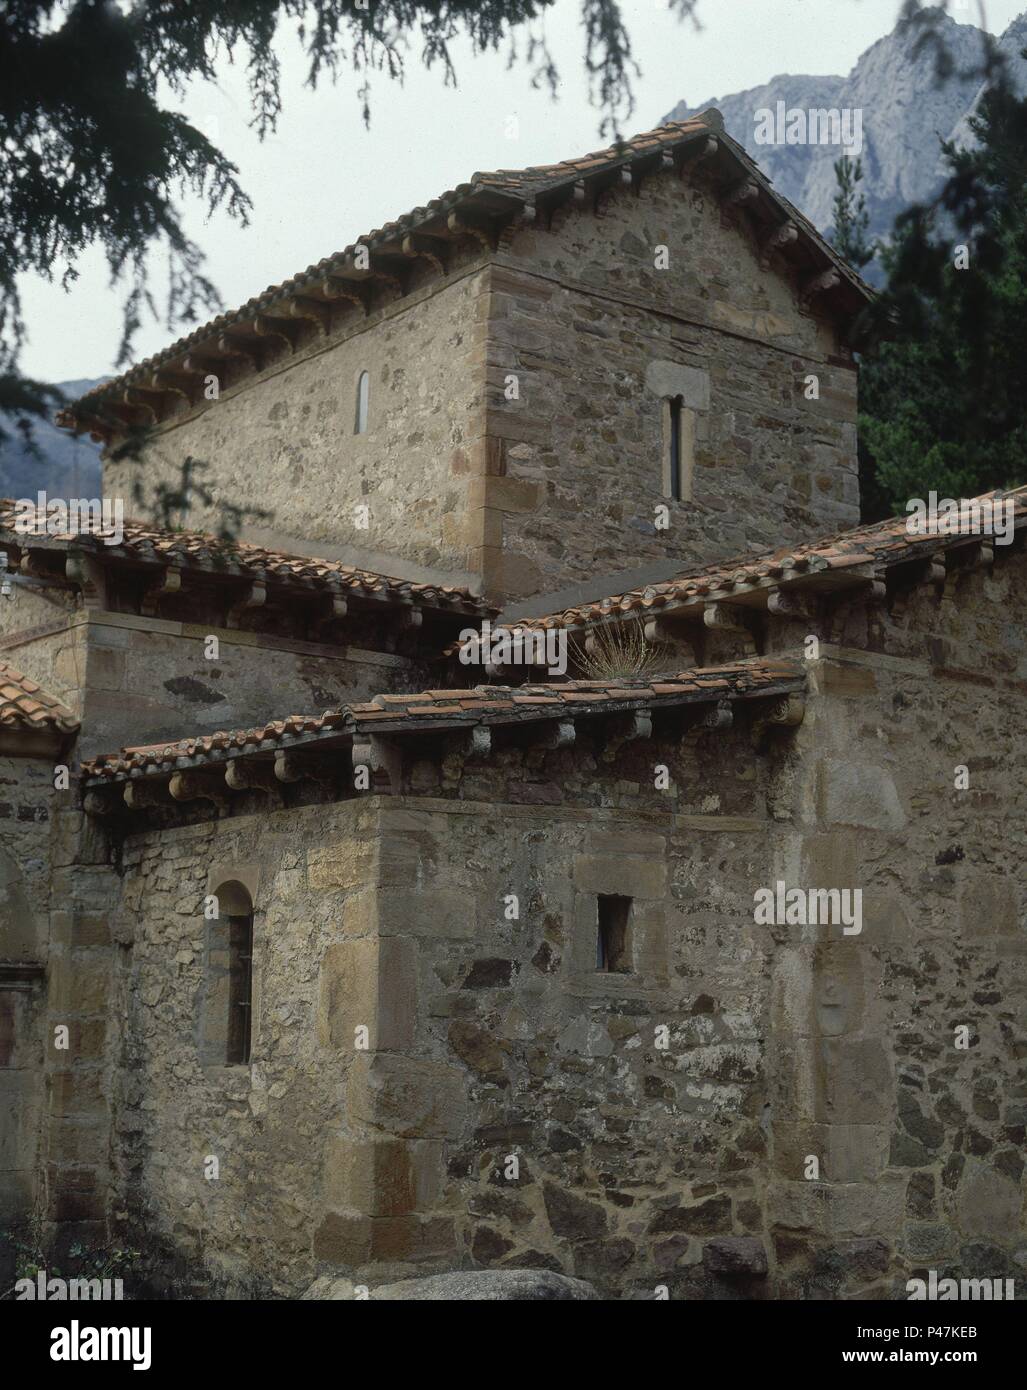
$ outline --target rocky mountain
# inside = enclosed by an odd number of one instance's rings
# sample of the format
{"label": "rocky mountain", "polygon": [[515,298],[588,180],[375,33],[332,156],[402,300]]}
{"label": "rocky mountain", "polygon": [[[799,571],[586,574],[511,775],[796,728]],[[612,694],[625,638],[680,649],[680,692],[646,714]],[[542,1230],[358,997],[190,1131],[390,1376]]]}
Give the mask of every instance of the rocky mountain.
{"label": "rocky mountain", "polygon": [[[0,443],[0,497],[34,497],[41,489],[53,496],[67,498],[75,496],[95,497],[99,495],[101,470],[99,458],[100,446],[84,435],[76,438],[47,421],[36,422],[33,427],[33,442],[40,456],[33,455],[15,431],[13,422],[5,419],[2,423],[7,439]],[[67,398],[74,400],[99,383],[100,379],[80,379],[57,383]]]}
{"label": "rocky mountain", "polygon": [[[872,235],[883,236],[890,231],[895,215],[910,203],[931,197],[941,178],[940,141],[953,138],[962,143],[970,137],[965,121],[979,99],[980,78],[963,74],[981,69],[982,34],[973,24],[962,24],[944,15],[937,30],[954,60],[954,75],[941,85],[936,81],[932,51],[914,52],[915,36],[899,27],[865,50],[848,76],[779,75],[759,87],[695,103],[682,99],[663,119],[676,120],[713,105],[723,113],[726,129],[757,160],[779,190],[826,233],[831,230],[836,183],[833,166],[843,151],[836,144],[760,143],[761,112],[794,111],[822,108],[861,113],[863,180]],[[1018,86],[1027,91],[1027,62],[1019,54],[1027,44],[1027,11],[1011,24],[999,41]]]}

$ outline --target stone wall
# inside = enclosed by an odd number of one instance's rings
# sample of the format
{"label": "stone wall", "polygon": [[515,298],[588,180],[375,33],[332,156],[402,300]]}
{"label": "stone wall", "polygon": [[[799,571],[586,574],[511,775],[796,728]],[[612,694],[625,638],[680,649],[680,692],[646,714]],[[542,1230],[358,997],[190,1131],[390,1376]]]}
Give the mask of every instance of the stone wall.
{"label": "stone wall", "polygon": [[40,1134],[45,1101],[43,1081],[43,1026],[45,1011],[45,972],[47,963],[49,888],[46,849],[51,827],[53,792],[53,766],[44,760],[2,757],[0,761],[0,1276],[9,1277],[14,1261],[13,1233],[23,1238],[35,1204],[40,1164]]}
{"label": "stone wall", "polygon": [[[368,651],[345,645],[312,643],[266,634],[114,613],[90,613],[86,702],[80,756],[87,757],[129,745],[255,726],[293,714],[318,714],[348,702],[357,703],[389,690],[422,688],[428,673],[421,664],[391,653]],[[206,658],[206,638],[213,634],[218,640],[218,659]]]}
{"label": "stone wall", "polygon": [[[657,561],[693,564],[842,528],[858,522],[855,371],[827,322],[801,310],[795,287],[778,267],[763,266],[745,225],[729,224],[698,174],[684,182],[666,174],[602,196],[600,216],[570,210],[555,214],[552,230],[523,231],[512,239],[491,272],[488,355],[490,436],[503,441],[504,477],[484,481],[494,534],[502,531],[502,555],[495,554],[489,588],[522,596]],[[684,466],[694,474],[690,499],[676,502],[664,495],[664,396],[681,395],[684,409]],[[669,529],[656,529],[655,507],[669,507]],[[818,377],[819,399],[807,400],[806,378]],[[505,399],[510,375],[516,376],[519,400]],[[654,268],[660,246],[670,255],[666,270]]]}
{"label": "stone wall", "polygon": [[86,635],[70,589],[16,578],[12,584],[12,598],[0,602],[0,658],[23,672],[66,705],[77,717],[81,718],[86,674]]}
{"label": "stone wall", "polygon": [[[848,652],[813,669],[817,697],[796,739],[803,766],[795,818],[781,839],[775,871],[781,878],[826,888],[859,885],[865,895],[863,932],[826,944],[800,928],[784,928],[775,962],[771,1037],[774,1178],[769,1209],[781,1290],[793,1296],[887,1295],[932,1267],[943,1277],[1012,1277],[1019,1274],[1025,1247],[1023,1147],[1027,1085],[1024,1020],[1025,959],[1023,807],[1019,730],[1025,711],[1023,682],[988,676],[955,680],[917,660]],[[810,1153],[819,1156],[828,1187],[804,1180],[803,1164]],[[977,608],[978,620],[986,627],[989,609]],[[957,788],[961,768],[970,782]]]}
{"label": "stone wall", "polygon": [[[734,724],[702,730],[679,711],[656,712],[650,739],[616,720],[580,721],[573,745],[553,748],[539,727],[495,731],[490,754],[470,756],[441,733],[407,744],[404,792],[140,833],[124,843],[118,982],[112,1016],[123,1022],[112,1079],[118,1204],[178,1291],[202,1276],[220,1291],[297,1294],[314,1275],[335,1270],[367,1283],[434,1268],[543,1266],[590,1278],[610,1297],[646,1298],[661,1284],[676,1298],[903,1296],[910,1277],[1016,1277],[1025,1253],[1023,1148],[1027,1117],[1023,811],[1024,654],[1006,640],[1021,611],[1015,562],[958,579],[848,613],[840,627],[876,650],[827,645],[810,665],[805,721],[794,731],[761,729],[757,707],[736,703]],[[205,894],[228,878],[254,883],[256,984],[252,1066],[220,1069],[204,1057]],[[862,892],[861,930],[755,919],[754,892],[776,885]],[[600,898],[630,897],[625,971],[595,968]],[[938,610],[948,605],[949,645],[937,646]],[[202,1172],[210,1155],[221,1162],[216,1182]]]}
{"label": "stone wall", "polygon": [[[346,1085],[355,1060],[324,1016],[322,980],[341,939],[345,903],[369,878],[374,810],[369,804],[350,802],[205,824],[131,838],[124,847],[125,884],[119,919],[126,942],[119,963],[115,1016],[123,1020],[114,1090],[116,1174],[119,1208],[129,1214],[120,1237],[141,1250],[147,1266],[178,1296],[197,1277],[220,1294],[296,1294],[313,1275],[313,1233],[320,1222],[324,1149],[346,1121]],[[254,904],[254,996],[251,1066],[215,1066],[207,1046],[205,965],[212,923],[204,917],[204,897],[233,879],[246,883]],[[218,1177],[206,1177],[211,1157],[218,1162]]]}
{"label": "stone wall", "polygon": [[[176,483],[182,463],[189,455],[209,465],[201,478],[222,501],[257,505],[273,513],[272,520],[246,524],[243,539],[256,533],[288,550],[289,539],[299,538],[308,554],[319,542],[389,552],[425,566],[465,573],[468,458],[481,436],[483,380],[479,364],[485,327],[481,321],[483,277],[473,265],[456,261],[448,278],[432,280],[362,320],[348,314],[327,339],[311,338],[295,356],[279,354],[261,373],[244,375],[215,402],[173,417],[162,425],[143,455],[143,464],[104,462],[105,492],[131,498],[134,479],[142,476],[147,497],[161,481]],[[354,435],[357,380],[365,369],[370,375],[368,432]],[[216,522],[216,510],[196,502],[188,514],[188,525],[201,530]],[[354,510],[362,504],[370,509],[368,530],[356,527]]]}
{"label": "stone wall", "polygon": [[[230,377],[218,402],[180,409],[161,424],[144,455],[146,488],[173,480],[187,455],[211,465],[204,479],[222,501],[253,500],[275,513],[272,522],[248,521],[242,535],[283,544],[362,547],[386,573],[390,557],[481,580],[490,596],[522,597],[646,564],[697,563],[842,527],[858,520],[855,369],[829,321],[802,307],[791,270],[764,262],[745,222],[728,222],[700,172],[679,179],[670,172],[600,196],[598,211],[565,207],[553,212],[550,226],[505,234],[492,254],[460,248],[446,278],[430,279],[358,323],[349,315],[323,339],[311,329],[302,345],[257,372]],[[665,397],[683,401],[683,466],[693,479],[685,501],[666,497]],[[356,381],[370,371],[370,425],[366,435],[353,435]],[[105,490],[130,497],[138,465],[106,462]],[[215,512],[196,501],[187,519],[192,526],[211,525]],[[370,529],[356,529],[351,518],[358,503],[370,507]],[[669,506],[669,529],[657,529],[655,507]],[[806,399],[809,375],[817,377],[817,400]],[[654,268],[660,247],[670,256],[666,269]]]}

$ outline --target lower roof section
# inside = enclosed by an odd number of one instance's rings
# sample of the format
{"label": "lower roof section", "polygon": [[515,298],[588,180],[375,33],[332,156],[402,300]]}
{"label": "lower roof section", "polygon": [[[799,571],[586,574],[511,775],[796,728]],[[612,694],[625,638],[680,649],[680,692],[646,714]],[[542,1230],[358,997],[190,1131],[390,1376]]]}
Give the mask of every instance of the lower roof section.
{"label": "lower roof section", "polygon": [[84,762],[82,770],[86,785],[94,787],[120,781],[167,776],[192,768],[324,746],[342,746],[376,737],[396,738],[416,735],[553,721],[565,725],[582,718],[689,704],[719,705],[749,698],[801,694],[807,679],[802,662],[784,659],[756,658],[714,667],[692,669],[644,678],[506,686],[494,685],[379,696],[370,702],[343,706],[318,716],[293,715],[256,728],[185,738],[174,743],[128,748]]}

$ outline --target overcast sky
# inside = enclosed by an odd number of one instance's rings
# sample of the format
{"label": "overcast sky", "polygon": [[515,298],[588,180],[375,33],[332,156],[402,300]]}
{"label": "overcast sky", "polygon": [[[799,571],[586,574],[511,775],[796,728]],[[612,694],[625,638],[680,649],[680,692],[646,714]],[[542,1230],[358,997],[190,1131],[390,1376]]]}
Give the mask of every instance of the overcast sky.
{"label": "overcast sky", "polygon": [[[373,80],[371,129],[363,126],[353,75],[313,92],[305,86],[306,64],[292,34],[280,35],[284,111],[277,132],[262,143],[251,133],[244,72],[224,65],[219,87],[196,85],[184,107],[236,164],[255,208],[246,230],[221,214],[208,222],[191,207],[186,227],[207,254],[207,269],[228,309],[467,179],[475,171],[553,162],[599,148],[599,112],[588,104],[579,0],[558,0],[546,22],[547,36],[562,76],[559,100],[532,88],[524,66],[507,69],[505,54],[472,58],[464,46],[456,51],[459,86],[446,88],[439,69],[421,69],[415,44],[402,87],[380,75]],[[683,97],[693,106],[768,81],[778,73],[847,74],[863,50],[892,29],[900,0],[699,0],[700,31],[668,14],[665,0],[621,0],[642,74],[635,84],[637,106],[624,134],[650,129]],[[28,375],[49,381],[101,376],[113,371],[120,326],[119,302],[100,257],[89,255],[80,262],[80,279],[70,294],[27,278],[23,283],[30,341],[22,362]],[[136,341],[136,359],[148,356],[190,329],[147,322]],[[987,27],[998,34],[1022,11],[1027,0],[986,0]],[[976,0],[951,0],[949,11],[960,22],[976,21]]]}

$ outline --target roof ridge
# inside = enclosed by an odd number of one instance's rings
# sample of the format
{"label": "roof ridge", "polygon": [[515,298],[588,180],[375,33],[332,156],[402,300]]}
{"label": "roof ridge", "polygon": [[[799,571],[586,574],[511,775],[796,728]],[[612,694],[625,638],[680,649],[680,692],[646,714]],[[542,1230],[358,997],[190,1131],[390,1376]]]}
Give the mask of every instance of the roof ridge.
{"label": "roof ridge", "polygon": [[[144,394],[161,395],[167,387],[153,376],[161,366],[178,357],[174,373],[187,375],[201,369],[188,366],[186,358],[203,342],[217,358],[220,352],[211,340],[235,327],[236,332],[249,332],[246,320],[255,320],[283,309],[285,300],[316,297],[329,277],[349,279],[356,253],[383,254],[383,249],[440,218],[453,216],[459,207],[470,201],[473,212],[500,221],[513,212],[515,202],[524,203],[562,183],[603,174],[625,160],[661,155],[690,137],[700,137],[704,131],[724,145],[749,179],[759,185],[771,200],[863,300],[869,300],[875,293],[808,219],[774,188],[771,181],[740,143],[726,132],[722,115],[715,106],[678,121],[664,123],[611,146],[550,165],[531,166],[518,170],[478,171],[467,181],[372,231],[276,285],[270,285],[238,307],[218,315],[85,394],[55,417],[62,427],[110,434],[117,429],[117,421],[89,409],[91,403],[99,402],[108,394],[141,383]],[[329,301],[318,298],[316,314],[323,314]],[[137,403],[118,400],[129,407]]]}

